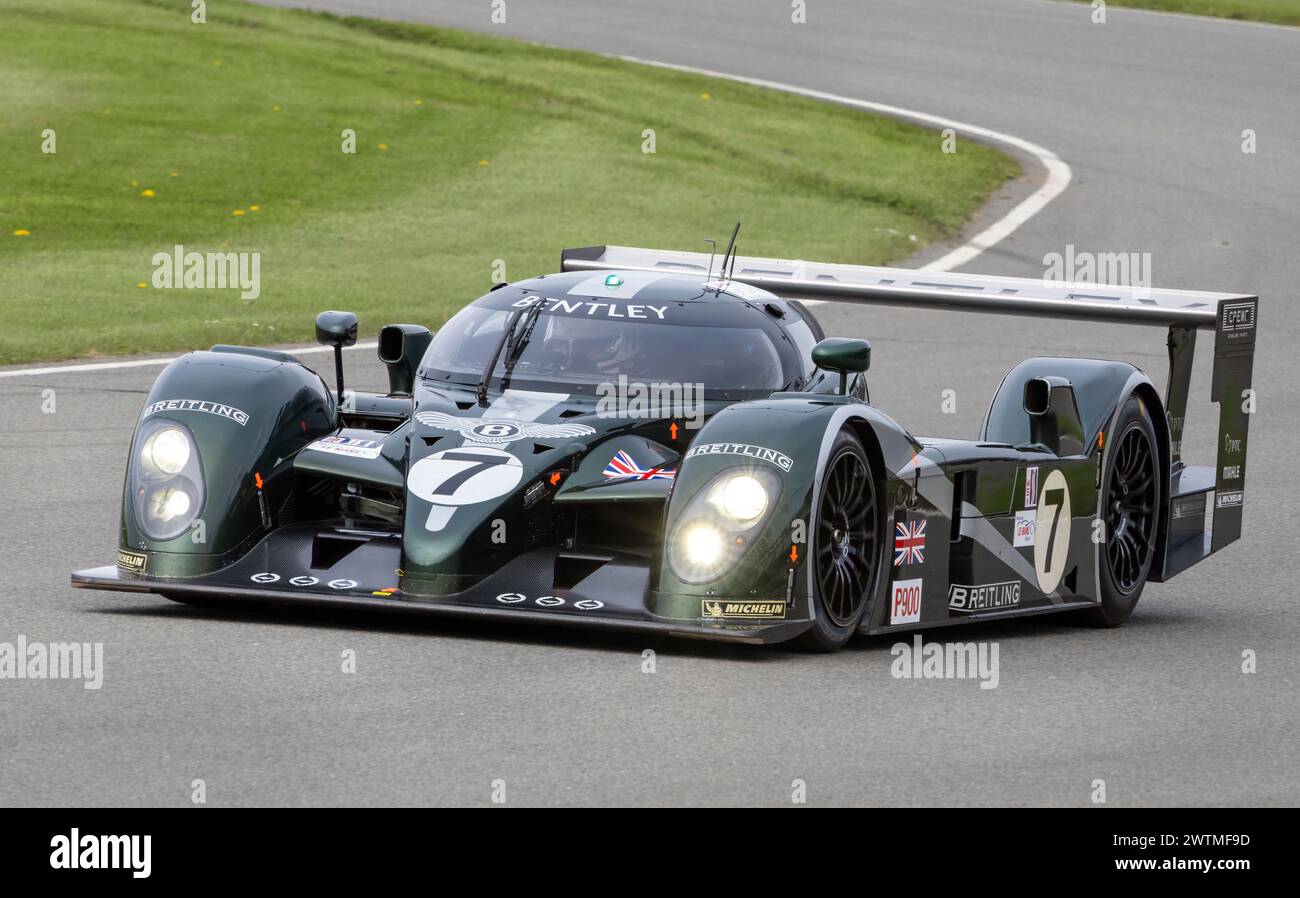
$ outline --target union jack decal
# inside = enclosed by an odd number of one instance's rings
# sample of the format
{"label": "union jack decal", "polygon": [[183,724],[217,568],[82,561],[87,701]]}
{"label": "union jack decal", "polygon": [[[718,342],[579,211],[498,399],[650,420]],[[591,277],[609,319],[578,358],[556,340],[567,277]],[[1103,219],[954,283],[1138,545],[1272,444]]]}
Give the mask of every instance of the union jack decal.
{"label": "union jack decal", "polygon": [[919,521],[908,521],[896,523],[896,529],[893,565],[898,566],[915,563],[920,563],[924,561],[925,535],[927,520],[923,519]]}
{"label": "union jack decal", "polygon": [[627,451],[621,449],[609,462],[603,472],[605,477],[611,479],[634,479],[638,480],[675,479],[675,469],[668,469],[661,467],[656,467],[647,469],[640,467]]}

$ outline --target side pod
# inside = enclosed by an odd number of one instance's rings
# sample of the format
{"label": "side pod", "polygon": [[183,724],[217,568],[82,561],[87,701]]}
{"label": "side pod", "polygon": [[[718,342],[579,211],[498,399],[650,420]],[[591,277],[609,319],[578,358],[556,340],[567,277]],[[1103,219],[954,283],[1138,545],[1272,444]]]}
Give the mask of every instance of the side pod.
{"label": "side pod", "polygon": [[[663,617],[700,618],[702,603],[770,601],[787,620],[811,621],[812,569],[808,559],[808,540],[800,543],[792,536],[797,521],[807,534],[823,467],[836,434],[845,427],[859,434],[884,488],[882,495],[895,495],[900,470],[905,470],[921,447],[897,423],[879,411],[853,397],[803,393],[778,393],[769,399],[735,404],[714,415],[692,442],[676,478],[665,521],[665,548],[656,586],[650,597],[650,611]],[[766,515],[753,531],[737,534],[745,542],[736,548],[736,560],[719,575],[694,577],[672,554],[683,548],[707,491],[730,472],[755,477],[772,484]]]}

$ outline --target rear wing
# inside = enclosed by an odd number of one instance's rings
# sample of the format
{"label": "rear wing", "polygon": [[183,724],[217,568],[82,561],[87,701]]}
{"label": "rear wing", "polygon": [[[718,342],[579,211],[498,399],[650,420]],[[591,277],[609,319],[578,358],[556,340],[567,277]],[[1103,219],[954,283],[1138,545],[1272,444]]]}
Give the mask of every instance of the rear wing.
{"label": "rear wing", "polygon": [[[1057,282],[1042,280],[740,256],[732,256],[724,279],[761,288],[787,299],[818,300],[1159,326],[1166,327],[1170,366],[1165,405],[1169,428],[1171,473],[1169,525],[1163,567],[1153,571],[1153,580],[1171,576],[1241,536],[1248,421],[1254,406],[1251,381],[1259,298],[1249,295]],[[1197,330],[1214,330],[1215,346],[1211,399],[1221,407],[1216,469],[1185,466],[1180,456]],[[562,271],[614,269],[717,277],[721,287],[721,267],[710,254],[612,246],[595,246],[563,250]],[[1214,496],[1212,532],[1205,524],[1211,491]]]}

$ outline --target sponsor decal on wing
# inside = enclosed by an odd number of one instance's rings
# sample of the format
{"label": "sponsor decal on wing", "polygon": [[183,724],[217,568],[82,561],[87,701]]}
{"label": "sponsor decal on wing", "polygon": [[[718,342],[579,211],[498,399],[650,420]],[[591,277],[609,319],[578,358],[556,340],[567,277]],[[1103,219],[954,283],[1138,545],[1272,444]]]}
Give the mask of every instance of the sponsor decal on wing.
{"label": "sponsor decal on wing", "polygon": [[1036,514],[1031,511],[1028,512],[1016,512],[1014,522],[1013,547],[1031,547],[1035,545],[1036,522]]}
{"label": "sponsor decal on wing", "polygon": [[146,406],[141,415],[142,419],[156,413],[163,412],[177,412],[181,411],[205,413],[228,419],[242,426],[246,425],[250,419],[249,414],[233,406],[204,400],[182,399],[171,399],[158,401]]}
{"label": "sponsor decal on wing", "polygon": [[707,619],[756,618],[771,619],[785,619],[787,611],[787,602],[783,600],[735,601],[716,599],[703,599],[701,603],[701,617]]}
{"label": "sponsor decal on wing", "polygon": [[708,443],[692,445],[685,455],[688,459],[696,456],[717,454],[736,455],[765,461],[774,464],[784,471],[789,472],[793,466],[793,459],[787,455],[776,450],[755,445],[734,443]]}
{"label": "sponsor decal on wing", "polygon": [[337,436],[332,436],[318,439],[306,447],[311,450],[351,457],[366,459],[375,459],[379,457],[381,450],[380,444],[374,440]]}
{"label": "sponsor decal on wing", "polygon": [[892,585],[892,591],[890,607],[890,624],[916,623],[920,621],[923,580],[918,578],[909,580],[895,581]]}
{"label": "sponsor decal on wing", "polygon": [[1028,509],[1035,508],[1037,504],[1038,494],[1039,470],[1037,466],[1025,467],[1024,509]]}
{"label": "sponsor decal on wing", "polygon": [[118,554],[117,565],[123,570],[134,573],[145,573],[147,565],[147,556],[142,553],[138,553],[125,550],[119,550]]}
{"label": "sponsor decal on wing", "polygon": [[954,611],[965,613],[1014,607],[1019,605],[1021,594],[1021,581],[1008,581],[993,584],[971,585],[952,584],[949,588],[949,608]]}
{"label": "sponsor decal on wing", "polygon": [[1252,331],[1255,327],[1256,315],[1256,301],[1247,302],[1225,303],[1222,308],[1220,330],[1225,333]]}
{"label": "sponsor decal on wing", "polygon": [[894,566],[900,566],[923,562],[926,539],[926,530],[927,520],[923,518],[918,521],[910,520],[896,523],[896,529],[894,547]]}
{"label": "sponsor decal on wing", "polygon": [[1242,506],[1244,499],[1244,493],[1239,490],[1234,492],[1229,492],[1221,493],[1216,496],[1216,508],[1233,508]]}
{"label": "sponsor decal on wing", "polygon": [[627,451],[621,449],[608,463],[603,472],[604,477],[611,480],[649,480],[664,479],[671,480],[675,478],[676,470],[661,467],[643,468],[637,463]]}

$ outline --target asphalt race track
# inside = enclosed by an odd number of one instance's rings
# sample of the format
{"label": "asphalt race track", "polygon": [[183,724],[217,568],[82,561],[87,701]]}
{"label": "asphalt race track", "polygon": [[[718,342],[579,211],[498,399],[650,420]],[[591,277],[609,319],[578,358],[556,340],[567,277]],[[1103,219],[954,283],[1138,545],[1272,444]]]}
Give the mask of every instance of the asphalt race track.
{"label": "asphalt race track", "polygon": [[[508,804],[788,804],[797,778],[813,804],[1089,804],[1099,778],[1110,806],[1300,804],[1299,679],[1294,455],[1300,406],[1294,358],[1300,315],[1293,296],[1300,235],[1300,30],[1112,9],[1106,25],[1091,24],[1087,5],[1021,0],[809,0],[807,24],[791,25],[789,4],[509,0],[507,25],[490,25],[490,3],[422,0],[308,0],[314,7],[434,23],[768,79],[955,118],[1045,145],[1071,165],[1075,179],[1060,198],[964,270],[1041,277],[1046,252],[1150,252],[1156,285],[1256,293],[1262,297],[1243,540],[1171,582],[1149,586],[1130,624],[1116,631],[1085,630],[1052,618],[927,632],[926,639],[995,641],[1000,646],[1000,682],[893,679],[889,639],[860,639],[835,656],[508,626],[335,613],[207,612],[148,597],[70,590],[69,571],[113,561],[122,473],[132,425],[157,367],[0,378],[0,490],[5,498],[0,639],[104,642],[104,686],[95,692],[71,681],[0,681],[0,803],[188,805],[193,779],[205,780],[209,804],[490,804],[494,780],[505,780]],[[973,437],[1001,374],[1026,355],[1094,355],[1130,359],[1164,382],[1164,330],[820,306],[828,332],[873,340],[872,398],[917,433]],[[1208,334],[1202,334],[1186,456],[1194,463],[1213,463]],[[386,382],[372,352],[349,352],[349,386],[379,388]],[[985,216],[992,220],[1042,178],[1031,159],[1027,181],[1012,186]],[[956,414],[941,412],[940,392],[956,389]],[[1258,153],[1241,152],[1243,129],[1257,132]],[[340,672],[341,652],[356,651],[357,673]],[[57,413],[42,414],[43,390],[55,389]],[[1258,672],[1242,673],[1243,651],[1257,653]],[[644,650],[655,651],[655,673],[642,672]]]}

